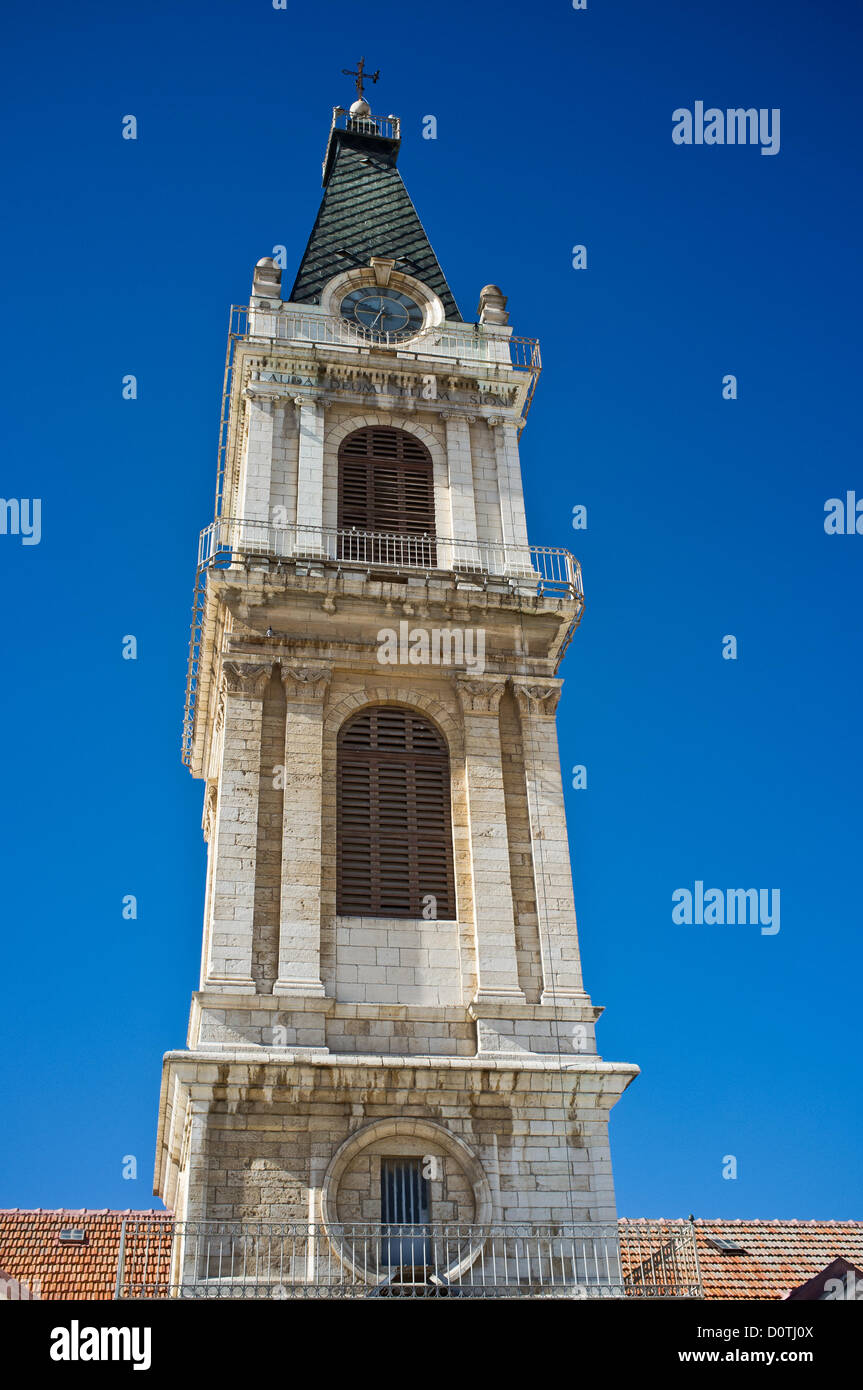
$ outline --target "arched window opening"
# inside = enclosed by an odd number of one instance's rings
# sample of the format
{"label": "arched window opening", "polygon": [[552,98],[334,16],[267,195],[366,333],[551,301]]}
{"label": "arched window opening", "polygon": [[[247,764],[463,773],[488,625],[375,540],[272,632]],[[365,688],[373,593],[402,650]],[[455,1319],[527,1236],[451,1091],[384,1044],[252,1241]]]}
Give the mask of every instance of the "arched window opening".
{"label": "arched window opening", "polygon": [[384,564],[427,567],[436,565],[433,463],[426,447],[414,436],[400,429],[371,427],[352,432],[343,442],[339,451],[338,524],[341,532],[339,553],[341,558]]}
{"label": "arched window opening", "polygon": [[452,919],[455,915],[451,825],[449,757],[445,741],[431,722],[407,708],[382,706],[363,710],[343,725],[338,742],[338,788],[337,909],[340,915]]}

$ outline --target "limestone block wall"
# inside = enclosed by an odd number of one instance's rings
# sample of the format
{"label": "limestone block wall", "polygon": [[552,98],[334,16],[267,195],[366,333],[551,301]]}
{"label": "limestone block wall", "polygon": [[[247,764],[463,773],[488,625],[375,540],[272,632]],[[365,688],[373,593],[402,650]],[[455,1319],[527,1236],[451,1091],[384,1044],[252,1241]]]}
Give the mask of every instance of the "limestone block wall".
{"label": "limestone block wall", "polygon": [[330,1219],[379,1221],[379,1159],[388,1156],[438,1157],[441,1161],[437,1189],[432,1183],[432,1220],[472,1220],[487,1197],[494,1220],[546,1222],[615,1220],[614,1199],[607,1134],[608,1108],[622,1088],[619,1078],[580,1076],[577,1101],[571,1106],[572,1077],[566,1079],[563,1093],[553,1065],[527,1070],[472,1067],[455,1059],[429,1065],[335,1065],[247,1068],[248,1083],[240,1088],[211,1085],[203,1136],[194,1155],[189,1220],[304,1221],[310,1214],[309,1191],[317,1214],[327,1193],[327,1177],[340,1165],[337,1192],[331,1187]]}
{"label": "limestone block wall", "polygon": [[461,1002],[461,977],[458,944],[458,922],[454,921],[375,917],[369,918],[336,917],[335,922],[335,997],[342,1002],[398,1003],[416,1005],[447,1005]]}
{"label": "limestone block wall", "polygon": [[385,1008],[370,1004],[338,1003],[327,1017],[325,1035],[327,1045],[333,1053],[382,1056],[454,1056],[471,1057],[475,1055],[477,1042],[475,1026],[463,1007],[389,1006]]}

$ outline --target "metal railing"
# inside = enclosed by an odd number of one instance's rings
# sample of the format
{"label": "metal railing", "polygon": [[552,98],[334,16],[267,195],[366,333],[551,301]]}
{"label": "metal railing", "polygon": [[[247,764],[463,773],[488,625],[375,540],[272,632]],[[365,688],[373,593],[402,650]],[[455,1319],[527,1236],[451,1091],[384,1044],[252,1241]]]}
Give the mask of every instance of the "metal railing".
{"label": "metal railing", "polygon": [[231,331],[240,339],[263,339],[267,341],[335,347],[374,347],[403,350],[416,355],[454,359],[462,365],[489,364],[538,376],[541,369],[540,347],[537,339],[520,336],[502,336],[490,334],[479,324],[446,324],[430,326],[413,333],[375,329],[337,315],[309,312],[288,304],[271,302],[252,306],[232,305]]}
{"label": "metal railing", "polygon": [[619,1298],[696,1298],[701,1296],[692,1232],[688,1225],[669,1230],[669,1223],[642,1223],[658,1229],[639,1231],[639,1239],[656,1250],[655,1281],[644,1279],[645,1261],[639,1261],[637,1278],[614,1223],[541,1225],[428,1223],[421,1225],[371,1224],[179,1222],[151,1228],[146,1220],[125,1217],[115,1295],[118,1299],[189,1298],[271,1299],[327,1297]]}
{"label": "metal railing", "polygon": [[385,118],[372,115],[365,117],[352,116],[344,108],[336,106],[333,110],[331,130],[339,129],[351,131],[364,135],[398,140],[400,136],[400,118],[391,114]]}
{"label": "metal railing", "polygon": [[524,593],[558,595],[580,602],[584,600],[579,562],[569,551],[558,547],[524,546],[504,542],[440,537],[427,534],[401,534],[298,524],[282,524],[238,518],[219,518],[202,531],[199,538],[198,567],[202,569],[241,564],[247,559],[264,558],[279,561],[309,561],[337,567],[344,572],[391,571],[393,575],[432,574],[482,586],[497,583]]}

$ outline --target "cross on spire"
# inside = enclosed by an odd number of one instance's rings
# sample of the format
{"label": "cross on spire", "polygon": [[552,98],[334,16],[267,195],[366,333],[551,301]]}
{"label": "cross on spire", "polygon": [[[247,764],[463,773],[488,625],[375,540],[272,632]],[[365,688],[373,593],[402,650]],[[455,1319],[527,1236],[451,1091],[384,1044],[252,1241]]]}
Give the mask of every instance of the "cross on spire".
{"label": "cross on spire", "polygon": [[343,75],[353,76],[356,80],[356,89],[358,99],[363,99],[364,85],[364,78],[374,84],[377,82],[380,75],[380,69],[373,74],[365,75],[365,60],[362,56],[358,63],[357,70],[342,69]]}

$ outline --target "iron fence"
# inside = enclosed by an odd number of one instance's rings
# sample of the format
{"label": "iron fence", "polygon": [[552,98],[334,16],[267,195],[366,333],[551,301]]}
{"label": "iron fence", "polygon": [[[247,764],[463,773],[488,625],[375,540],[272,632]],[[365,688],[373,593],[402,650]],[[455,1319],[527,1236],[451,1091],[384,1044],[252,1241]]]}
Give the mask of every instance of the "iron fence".
{"label": "iron fence", "polygon": [[394,575],[435,573],[458,581],[486,586],[497,582],[523,593],[558,595],[583,603],[583,589],[579,563],[569,551],[558,547],[522,546],[504,542],[454,539],[423,534],[400,534],[298,524],[277,525],[267,521],[221,517],[202,530],[199,537],[198,569],[221,568],[253,559],[264,559],[318,562],[344,570],[389,571]]}
{"label": "iron fence", "polygon": [[154,1224],[144,1219],[125,1218],[116,1285],[117,1299],[212,1298],[243,1299],[425,1297],[597,1299],[602,1298],[698,1298],[701,1291],[691,1227],[640,1222],[638,1258],[634,1262],[614,1223],[542,1225],[486,1224],[282,1223],[179,1222]]}

